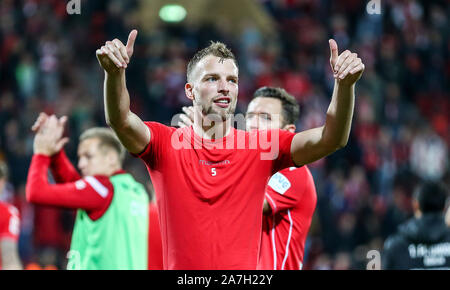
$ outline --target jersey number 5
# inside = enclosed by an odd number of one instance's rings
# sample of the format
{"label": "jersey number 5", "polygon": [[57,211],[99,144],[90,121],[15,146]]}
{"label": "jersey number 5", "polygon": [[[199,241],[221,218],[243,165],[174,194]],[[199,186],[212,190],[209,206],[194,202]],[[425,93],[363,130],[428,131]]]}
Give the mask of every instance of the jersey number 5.
{"label": "jersey number 5", "polygon": [[216,174],[216,168],[211,168],[211,174],[212,176],[216,176],[217,172]]}

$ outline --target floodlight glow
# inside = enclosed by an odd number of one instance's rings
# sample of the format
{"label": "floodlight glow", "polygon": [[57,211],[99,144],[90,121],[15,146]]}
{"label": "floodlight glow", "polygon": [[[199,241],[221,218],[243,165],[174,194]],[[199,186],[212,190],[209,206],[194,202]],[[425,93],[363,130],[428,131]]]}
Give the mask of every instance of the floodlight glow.
{"label": "floodlight glow", "polygon": [[160,17],[163,21],[168,22],[179,22],[183,20],[186,16],[187,14],[186,9],[182,6],[181,5],[169,4],[170,5],[165,5],[160,9],[159,14]]}

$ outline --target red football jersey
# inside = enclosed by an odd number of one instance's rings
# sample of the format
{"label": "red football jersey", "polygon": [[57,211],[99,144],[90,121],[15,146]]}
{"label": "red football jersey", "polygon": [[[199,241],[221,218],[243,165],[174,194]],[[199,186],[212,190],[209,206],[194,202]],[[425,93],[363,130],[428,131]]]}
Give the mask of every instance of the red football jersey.
{"label": "red football jersey", "polygon": [[[77,179],[75,174],[67,174],[69,171],[64,168],[72,169],[73,167],[68,160],[65,166],[55,167],[52,166],[52,172],[58,177],[58,184],[51,184],[48,182],[47,173],[50,164],[57,162],[54,159],[44,155],[37,154],[33,155],[27,178],[26,191],[27,200],[35,204],[62,207],[74,209],[82,209],[87,211],[92,220],[99,220],[107,210],[112,201],[114,193],[114,189],[109,177],[100,175],[92,176],[87,176],[81,179]],[[125,173],[122,169],[114,173],[114,175]],[[67,181],[73,179],[77,181]]]}
{"label": "red football jersey", "polygon": [[[18,241],[19,237],[20,229],[20,219],[18,210],[13,206],[6,203],[0,201],[0,241],[7,238],[13,240]],[[0,269],[2,269],[1,257],[0,255]]]}
{"label": "red football jersey", "polygon": [[[262,220],[261,215],[266,182],[271,175],[280,170],[293,165],[290,152],[292,138],[295,134],[281,130],[246,132],[232,128],[226,137],[214,140],[203,139],[194,133],[192,127],[176,129],[154,122],[145,122],[151,133],[151,140],[144,152],[138,155],[146,164],[155,188],[162,237],[164,269],[256,269],[261,233]],[[271,142],[272,147],[262,141],[264,133]],[[266,158],[270,154],[275,159]]]}
{"label": "red football jersey", "polygon": [[266,190],[266,199],[271,208],[271,213],[267,215],[263,215],[263,228],[261,240],[261,248],[260,257],[258,263],[258,269],[265,270],[297,270],[302,269],[305,242],[317,201],[317,197],[313,178],[308,168],[304,166],[299,168],[293,167],[281,171],[272,176],[268,183]]}
{"label": "red football jersey", "polygon": [[161,241],[161,236],[157,208],[155,203],[151,202],[149,205],[149,226],[148,249],[148,270],[163,270],[162,246]]}

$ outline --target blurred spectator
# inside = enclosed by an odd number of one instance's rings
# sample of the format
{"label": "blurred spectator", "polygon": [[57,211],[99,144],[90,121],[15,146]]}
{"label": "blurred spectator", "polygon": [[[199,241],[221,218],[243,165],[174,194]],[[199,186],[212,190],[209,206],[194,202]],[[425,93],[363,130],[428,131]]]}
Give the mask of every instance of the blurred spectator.
{"label": "blurred spectator", "polygon": [[448,156],[447,147],[441,138],[428,127],[421,129],[413,140],[411,145],[410,160],[412,169],[421,177],[424,179],[435,180],[440,180],[446,172],[448,165]]}
{"label": "blurred spectator", "polygon": [[428,182],[422,185],[415,193],[413,201],[414,213],[414,217],[399,227],[398,233],[388,238],[385,243],[383,254],[383,268],[390,270],[433,269],[450,269],[450,229],[446,225],[443,216],[447,197],[448,197],[447,189],[441,184]]}
{"label": "blurred spectator", "polygon": [[[0,269],[11,270],[18,270],[22,269],[22,263],[21,263],[18,251],[18,242],[20,231],[20,219],[18,210],[10,204],[0,201]],[[5,163],[0,159],[0,196],[5,186],[8,176],[8,169]]]}

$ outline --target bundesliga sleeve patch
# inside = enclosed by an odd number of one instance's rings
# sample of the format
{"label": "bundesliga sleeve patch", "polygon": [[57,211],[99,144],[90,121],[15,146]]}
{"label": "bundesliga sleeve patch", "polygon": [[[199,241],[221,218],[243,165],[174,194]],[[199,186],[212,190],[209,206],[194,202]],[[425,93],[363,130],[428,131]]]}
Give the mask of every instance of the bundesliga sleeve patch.
{"label": "bundesliga sleeve patch", "polygon": [[268,185],[275,191],[282,195],[291,187],[291,184],[289,180],[282,174],[278,172],[272,176],[269,181]]}
{"label": "bundesliga sleeve patch", "polygon": [[83,179],[101,196],[101,197],[106,198],[108,194],[108,189],[95,178],[96,177],[90,176],[88,176]]}

